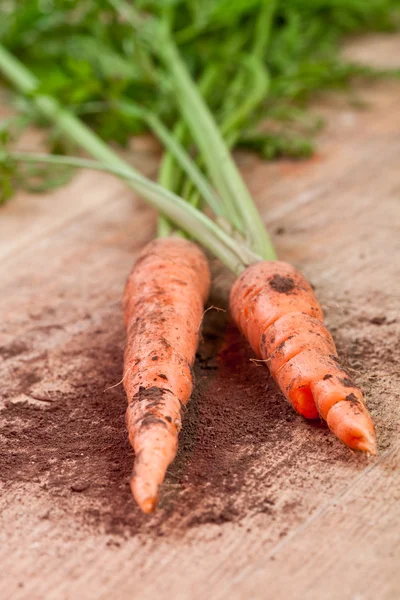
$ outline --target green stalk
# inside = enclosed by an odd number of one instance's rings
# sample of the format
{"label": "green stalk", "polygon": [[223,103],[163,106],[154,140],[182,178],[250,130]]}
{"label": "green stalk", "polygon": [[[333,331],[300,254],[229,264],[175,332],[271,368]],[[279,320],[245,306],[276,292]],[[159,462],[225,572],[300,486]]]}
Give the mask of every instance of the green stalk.
{"label": "green stalk", "polygon": [[[183,123],[180,124],[177,131],[172,135],[157,116],[129,102],[123,101],[119,101],[116,105],[119,110],[125,114],[143,118],[148,124],[150,128],[181,167],[199,191],[203,198],[208,204],[217,216],[227,216],[222,214],[222,208],[219,201],[206,178],[180,142],[180,139],[183,133]],[[172,167],[172,160],[169,158],[167,170]]]}
{"label": "green stalk", "polygon": [[[247,65],[250,69],[254,82],[251,91],[243,102],[231,112],[227,114],[220,124],[220,130],[223,136],[226,146],[230,149],[234,146],[241,132],[240,127],[249,115],[264,98],[269,84],[269,79],[261,63],[254,56],[250,55],[246,58]],[[189,187],[190,194],[186,191],[183,195],[184,198],[188,198],[189,202],[196,206],[198,201],[199,195],[197,190],[193,190],[193,188]],[[233,81],[233,85],[239,83],[238,77]],[[198,160],[198,164],[202,164],[202,160]]]}
{"label": "green stalk", "polygon": [[[225,143],[230,150],[234,146],[241,132],[240,127],[249,115],[264,98],[269,84],[269,79],[262,65],[255,56],[249,55],[246,59],[251,74],[254,80],[251,93],[247,94],[246,99],[233,111],[227,114],[220,124],[220,130],[223,135]],[[181,195],[190,203],[197,207],[200,199],[199,190],[194,188],[190,179],[186,178]],[[232,85],[239,84],[238,75],[235,79]],[[199,156],[197,163],[200,166],[204,163]]]}
{"label": "green stalk", "polygon": [[[174,158],[172,154],[169,153],[164,155],[159,168],[158,177],[158,181],[159,185],[171,191],[174,189]],[[166,237],[172,233],[173,229],[168,219],[164,215],[159,215],[157,221],[157,237]]]}
{"label": "green stalk", "polygon": [[[158,183],[163,187],[171,191],[176,191],[176,179],[178,174],[176,166],[176,156],[170,150],[163,153],[158,173]],[[172,229],[168,220],[163,215],[159,215],[157,225],[157,231],[158,237],[166,237]],[[183,133],[183,126],[179,127],[179,122],[177,127],[175,127],[172,139],[174,143],[177,138],[179,139]]]}
{"label": "green stalk", "polygon": [[[259,16],[256,22],[256,26],[252,53],[246,57],[245,61],[253,81],[251,88],[251,93],[246,94],[246,99],[237,107],[224,118],[220,126],[220,130],[228,148],[232,148],[240,134],[240,126],[262,101],[266,95],[269,84],[269,78],[262,61],[264,55],[269,42],[271,29],[273,18],[276,8],[276,0],[264,0]],[[184,194],[184,198],[188,197],[188,201],[196,206],[198,199],[198,193],[196,189],[189,195]],[[239,79],[242,73],[238,73],[231,86],[239,85]]]}
{"label": "green stalk", "polygon": [[[205,200],[218,217],[224,216],[224,221],[229,219],[229,215],[223,215],[223,207],[219,198],[216,197],[215,193],[201,169],[203,163],[200,157],[192,158],[183,146],[184,136],[187,132],[187,128],[184,120],[179,120],[172,135],[181,146],[186,153],[193,169],[196,169],[200,177],[187,176],[184,180],[179,193],[176,180],[174,191],[194,206],[200,208],[201,200]],[[198,83],[199,91],[205,99],[215,85],[218,75],[218,69],[215,64],[210,64],[204,71]],[[174,150],[173,146],[165,137],[164,144],[169,150],[164,155],[162,161],[167,160],[168,162],[170,152]],[[183,176],[182,162],[178,160],[181,167],[181,173]],[[203,184],[200,184],[200,178],[203,178]],[[187,167],[184,171],[189,175]],[[175,157],[179,159],[178,155],[175,152]],[[208,190],[203,187],[207,186]],[[211,195],[213,200],[211,203]],[[152,131],[157,134],[155,130]]]}
{"label": "green stalk", "polygon": [[226,181],[225,172],[231,158],[228,150],[224,144],[209,112],[194,83],[187,72],[172,42],[158,44],[164,47],[157,50],[161,52],[160,56],[164,61],[172,76],[178,101],[184,117],[201,152],[211,177],[220,195],[224,207],[224,211],[228,213],[233,224],[238,230],[243,231],[243,224],[238,207],[232,201],[229,188]]}
{"label": "green stalk", "polygon": [[[224,145],[222,138],[205,103],[202,98],[198,88],[191,79],[182,62],[180,70],[184,84],[183,90],[178,89],[178,95],[189,96],[191,101],[186,110],[186,101],[182,105],[182,110],[186,121],[204,156],[205,161],[220,195],[220,203],[229,220],[238,231],[244,232],[243,221],[240,215],[241,211],[246,213],[245,207],[237,207],[238,202],[233,202],[224,179],[231,179],[233,188],[239,184],[250,198],[250,210],[255,214],[256,220],[260,221],[259,215],[228,150]],[[129,21],[138,33],[144,43],[152,47],[154,52],[168,64],[181,62],[177,51],[165,28],[166,23],[162,24],[154,18],[144,18],[134,6],[122,0],[107,0],[122,17]],[[261,229],[252,223],[250,214],[246,218],[248,225],[246,233],[258,230],[258,236],[263,239],[261,244],[254,244],[254,251],[263,257],[275,258],[276,256],[263,224]],[[177,60],[170,61],[171,53],[176,55]],[[223,175],[228,170],[227,177]]]}
{"label": "green stalk", "polygon": [[[146,111],[148,117],[147,123],[154,133],[162,142],[166,149],[161,160],[159,183],[178,194],[198,209],[203,198],[218,216],[223,214],[223,208],[207,179],[203,174],[197,161],[191,157],[184,147],[184,142],[187,135],[187,128],[184,120],[178,120],[171,135],[169,131],[155,115]],[[198,84],[201,94],[205,97],[213,87],[218,72],[214,65],[209,65],[205,70]],[[159,235],[166,235],[168,224],[166,219],[161,214],[158,219],[158,229]],[[179,185],[185,172],[187,176],[181,191]],[[185,189],[189,190],[187,195]]]}
{"label": "green stalk", "polygon": [[[176,157],[169,151],[163,153],[158,173],[158,183],[162,186],[171,191],[174,191],[175,186],[176,168],[175,162]],[[171,234],[172,228],[170,223],[167,218],[160,214],[157,221],[157,237],[165,237]],[[172,6],[166,6],[162,7],[163,19],[168,23],[168,27],[172,27],[174,16],[174,10]],[[152,124],[148,118],[147,122],[152,128],[154,133],[160,137],[164,132],[164,127],[156,116],[156,122]],[[161,128],[158,134],[153,130],[160,122]],[[168,140],[170,139],[169,132],[165,129],[168,135]],[[170,138],[174,142],[174,136]],[[179,134],[177,131],[177,138]],[[180,135],[178,139],[180,140]]]}
{"label": "green stalk", "polygon": [[230,113],[225,117],[220,127],[221,132],[226,141],[228,136],[232,137],[232,141],[231,145],[233,145],[236,138],[235,132],[242,124],[246,119],[257,107],[265,97],[267,93],[269,85],[269,77],[261,61],[254,55],[249,55],[244,59],[252,80],[252,84],[249,88],[244,101]]}
{"label": "green stalk", "polygon": [[[181,228],[185,230],[213,253],[230,269],[235,273],[239,273],[248,264],[257,260],[257,256],[248,249],[234,240],[205,215],[174,194],[144,177],[121,159],[99,138],[73,115],[62,108],[56,100],[49,96],[37,94],[38,82],[31,72],[5,49],[0,44],[0,70],[20,91],[29,96],[36,107],[68,137],[87,151],[101,163],[101,167],[96,163],[82,159],[78,159],[81,167],[84,163],[87,168],[102,168],[114,173],[127,180],[130,187],[145,198],[153,206],[165,214]],[[67,164],[65,157],[46,157],[52,160],[57,159],[58,164]]]}
{"label": "green stalk", "polygon": [[144,19],[133,5],[128,4],[123,0],[109,0],[109,2],[121,16],[129,21],[141,37],[165,63],[173,78],[178,100],[186,122],[202,153],[212,178],[221,198],[221,202],[232,223],[239,231],[243,231],[243,223],[236,203],[232,202],[229,191],[226,185],[224,174],[225,167],[229,162],[233,162],[227,149],[224,145],[215,123],[198,90],[180,59],[179,54],[168,34],[165,25],[153,18]]}
{"label": "green stalk", "polygon": [[216,124],[207,106],[203,100],[189,74],[172,40],[166,34],[165,41],[159,40],[157,50],[173,78],[177,94],[177,98],[186,121],[201,151],[209,172],[225,206],[231,216],[235,211],[235,219],[230,219],[233,225],[240,231],[244,231],[248,234],[252,248],[265,259],[276,260],[276,254],[274,248],[251,196],[239,172]]}
{"label": "green stalk", "polygon": [[262,61],[270,39],[273,20],[277,4],[277,0],[264,0],[263,6],[261,7],[259,15],[256,22],[255,32],[254,36],[253,53],[258,59]]}
{"label": "green stalk", "polygon": [[[244,101],[232,111],[225,116],[220,126],[220,130],[229,149],[233,147],[240,134],[239,127],[264,99],[268,89],[269,83],[269,77],[262,62],[265,51],[269,41],[271,28],[273,17],[276,7],[276,0],[264,0],[259,16],[257,19],[252,53],[245,57],[245,63],[250,73],[253,83],[251,87],[251,93],[247,93]],[[242,72],[239,72],[232,83],[230,90],[232,93],[235,86],[240,88],[243,84],[241,80]],[[196,206],[198,199],[198,193],[195,189],[191,194],[184,194],[192,204]]]}
{"label": "green stalk", "polygon": [[[201,157],[193,159],[188,152],[187,155],[191,163],[200,175],[209,190],[205,190],[204,185],[198,185],[199,178],[188,177],[184,180],[180,190],[177,186],[179,182],[175,181],[175,189],[171,190],[177,193],[191,204],[197,208],[201,208],[201,201],[204,200],[213,208],[215,214],[219,216],[223,215],[223,207],[219,199],[216,198],[215,193],[201,169],[202,164]],[[201,94],[205,99],[216,83],[218,75],[218,70],[215,64],[209,64],[203,73],[198,83],[198,87]],[[184,120],[179,120],[176,127],[178,131],[177,135],[173,132],[173,136],[181,145],[185,151],[183,144],[185,135],[188,131]],[[168,146],[166,138],[164,142],[169,151],[164,154],[162,161],[171,159],[170,152],[174,149],[172,145]],[[219,206],[215,206],[210,200],[210,192],[214,200]],[[179,177],[179,169],[175,168],[176,173],[175,177]],[[180,174],[183,175],[182,164],[181,162]],[[224,221],[229,219],[229,215],[225,215]],[[188,175],[187,168],[185,173]]]}
{"label": "green stalk", "polygon": [[[257,20],[252,53],[244,58],[244,63],[252,80],[251,93],[247,93],[244,101],[232,111],[227,114],[220,124],[220,130],[229,149],[233,147],[241,133],[240,126],[265,98],[269,85],[269,76],[262,63],[262,59],[269,41],[273,16],[276,8],[276,0],[265,0]],[[185,180],[182,190],[182,196],[195,206],[197,206],[202,192],[192,176]],[[232,83],[228,96],[232,97],[233,87],[243,87],[242,72],[239,72]],[[153,126],[153,130],[168,148],[173,151],[172,145],[158,133]],[[204,98],[205,95],[202,88],[202,81],[198,86]],[[213,209],[215,214],[219,214],[209,201],[208,203]],[[207,75],[208,69],[202,79],[210,79]],[[211,80],[215,82],[215,71]],[[193,182],[197,188],[192,187]],[[196,161],[200,165],[202,161]],[[184,169],[187,175],[188,170]],[[229,219],[228,215],[223,216]]]}

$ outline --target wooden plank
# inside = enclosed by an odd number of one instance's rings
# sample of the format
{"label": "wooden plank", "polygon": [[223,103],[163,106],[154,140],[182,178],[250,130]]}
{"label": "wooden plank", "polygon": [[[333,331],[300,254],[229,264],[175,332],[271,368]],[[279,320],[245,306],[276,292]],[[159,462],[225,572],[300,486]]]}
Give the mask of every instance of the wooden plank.
{"label": "wooden plank", "polygon": [[[80,171],[65,187],[56,189],[53,193],[29,194],[19,191],[12,200],[1,208],[0,231],[0,259],[4,265],[5,258],[12,257],[21,250],[31,247],[53,233],[59,231],[70,222],[96,210],[106,203],[114,203],[119,196],[127,197],[128,192],[126,186],[116,178],[101,172]],[[147,176],[155,176],[157,165],[155,159],[159,153],[159,144],[152,138],[144,134],[132,142],[131,147],[125,150],[123,154],[126,160]],[[31,129],[24,132],[16,145],[16,149],[25,152],[46,151],[45,134]],[[133,201],[134,195],[131,191],[130,195]]]}
{"label": "wooden plank", "polygon": [[[281,256],[301,267],[313,281],[342,355],[367,393],[367,401],[377,424],[380,449],[378,460],[353,455],[320,426],[312,426],[292,414],[273,389],[264,369],[242,362],[243,376],[230,366],[202,373],[196,392],[200,406],[226,408],[223,419],[244,430],[259,419],[266,427],[257,447],[245,441],[223,447],[233,480],[240,476],[240,460],[249,461],[240,488],[219,496],[199,478],[185,489],[184,478],[193,475],[201,441],[198,437],[181,471],[173,469],[163,492],[174,509],[168,514],[168,503],[161,505],[159,514],[145,522],[130,501],[127,480],[131,457],[123,429],[124,396],[119,387],[103,392],[120,379],[124,337],[119,306],[122,287],[136,252],[152,234],[155,216],[109,177],[90,174],[79,175],[69,187],[43,199],[23,196],[3,210],[2,228],[11,243],[3,244],[1,312],[0,335],[3,410],[0,414],[8,478],[2,482],[0,542],[1,599],[138,598],[250,598],[395,599],[400,593],[398,576],[400,473],[399,468],[400,374],[398,303],[400,284],[398,260],[387,260],[399,252],[400,124],[397,106],[400,83],[386,81],[359,91],[371,106],[361,113],[336,96],[321,100],[318,109],[328,120],[317,158],[301,163],[287,161],[266,165],[252,157],[240,157],[246,176],[273,231]],[[214,523],[208,514],[230,505],[232,499],[239,515]],[[245,422],[233,419],[239,412],[228,402],[238,388],[243,391]],[[40,226],[32,234],[28,217],[24,222],[18,216],[31,201]],[[71,486],[82,472],[87,476],[90,490],[73,493]],[[207,491],[188,512],[182,506],[203,490]],[[219,441],[202,432],[203,438],[217,447],[213,457],[219,457]],[[400,42],[399,36],[391,38],[391,54]],[[150,171],[155,167],[148,154],[143,159]],[[211,465],[204,465],[206,482],[212,472]],[[115,446],[122,468],[115,466]],[[13,243],[20,222],[20,241]],[[221,426],[214,412],[213,428]],[[91,436],[91,429],[100,431],[98,439]]]}
{"label": "wooden plank", "polygon": [[231,580],[229,588],[223,591],[224,598],[231,588],[240,598],[240,594],[253,597],[262,589],[267,589],[270,596],[277,599],[292,597],[318,599],[365,598],[395,599],[400,596],[400,580],[398,576],[398,567],[400,559],[400,531],[397,525],[400,514],[400,446],[398,445],[386,453],[360,475],[355,484],[314,514],[296,530],[270,550],[257,565],[251,565]]}

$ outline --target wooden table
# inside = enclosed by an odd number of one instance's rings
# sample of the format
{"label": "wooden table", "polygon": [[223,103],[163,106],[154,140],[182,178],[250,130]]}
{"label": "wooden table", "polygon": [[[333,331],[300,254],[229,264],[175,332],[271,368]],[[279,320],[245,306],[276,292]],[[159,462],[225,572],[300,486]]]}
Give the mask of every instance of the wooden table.
{"label": "wooden table", "polygon": [[[314,109],[327,120],[315,158],[300,162],[284,160],[269,165],[242,153],[237,157],[281,256],[301,268],[314,284],[343,359],[364,390],[379,436],[379,457],[357,456],[337,442],[322,424],[311,425],[292,413],[271,383],[266,370],[253,364],[231,327],[225,335],[234,337],[240,369],[226,361],[220,366],[212,355],[207,327],[198,365],[199,382],[186,424],[192,423],[180,457],[167,479],[159,512],[149,520],[140,516],[129,496],[128,481],[132,455],[125,437],[123,417],[125,402],[120,384],[124,335],[119,302],[124,283],[137,251],[153,236],[155,215],[121,183],[106,174],[78,173],[66,187],[42,196],[20,193],[0,210],[1,319],[0,326],[0,436],[1,518],[0,537],[1,599],[156,599],[213,598],[389,600],[400,598],[400,204],[400,82],[394,80],[359,86],[353,97],[366,103],[362,109],[341,93],[320,97]],[[400,36],[375,37],[351,43],[349,54],[382,65],[400,63]],[[155,143],[146,139],[134,142],[129,158],[146,173],[154,175],[158,153]],[[223,445],[218,433],[226,423],[239,432]],[[233,392],[241,389],[243,406],[229,404]],[[38,145],[38,135],[32,133],[24,140],[25,148]],[[213,464],[224,452],[220,483]],[[196,417],[204,425],[196,429]]]}

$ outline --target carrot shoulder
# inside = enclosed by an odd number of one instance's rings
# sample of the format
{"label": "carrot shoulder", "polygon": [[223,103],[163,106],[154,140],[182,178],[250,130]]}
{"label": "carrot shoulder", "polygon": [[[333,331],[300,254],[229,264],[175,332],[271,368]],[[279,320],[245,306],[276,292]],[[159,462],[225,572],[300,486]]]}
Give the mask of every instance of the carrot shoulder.
{"label": "carrot shoulder", "polygon": [[156,506],[159,487],[163,480],[168,466],[176,455],[182,408],[189,400],[193,385],[192,371],[204,307],[210,289],[210,275],[207,260],[200,248],[193,243],[179,238],[163,238],[154,241],[145,247],[135,264],[126,285],[123,301],[127,339],[124,360],[124,385],[128,400],[126,419],[130,442],[135,450],[135,462],[131,483],[132,493],[143,512],[151,512]]}
{"label": "carrot shoulder", "polygon": [[239,328],[248,340],[254,352],[268,364],[271,373],[285,396],[298,413],[309,419],[322,417],[337,437],[350,447],[376,454],[375,430],[361,392],[340,363],[334,342],[323,322],[323,313],[311,287],[302,275],[287,263],[279,261],[262,261],[249,266],[236,281],[231,291],[230,304],[232,315]]}

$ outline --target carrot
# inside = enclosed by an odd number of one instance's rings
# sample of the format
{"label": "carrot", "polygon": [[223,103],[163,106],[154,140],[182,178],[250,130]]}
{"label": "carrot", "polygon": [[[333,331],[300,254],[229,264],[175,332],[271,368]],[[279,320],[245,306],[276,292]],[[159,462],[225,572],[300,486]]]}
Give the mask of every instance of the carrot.
{"label": "carrot", "polygon": [[309,419],[322,417],[338,438],[351,448],[376,454],[375,430],[361,392],[340,363],[333,339],[323,323],[323,313],[310,285],[296,269],[287,263],[278,261],[260,261],[249,266],[236,281],[231,291],[230,300],[231,312],[236,323],[249,342],[254,352],[268,364],[271,373],[284,395],[298,413]]}
{"label": "carrot", "polygon": [[159,487],[164,479],[167,468],[176,455],[183,408],[189,400],[193,385],[192,370],[204,308],[210,286],[210,275],[207,260],[201,249],[192,242],[179,238],[160,238],[145,247],[135,264],[126,285],[123,301],[127,340],[124,358],[124,385],[128,400],[126,419],[130,442],[135,450],[135,462],[131,482],[132,494],[144,513],[152,512],[157,504]]}

